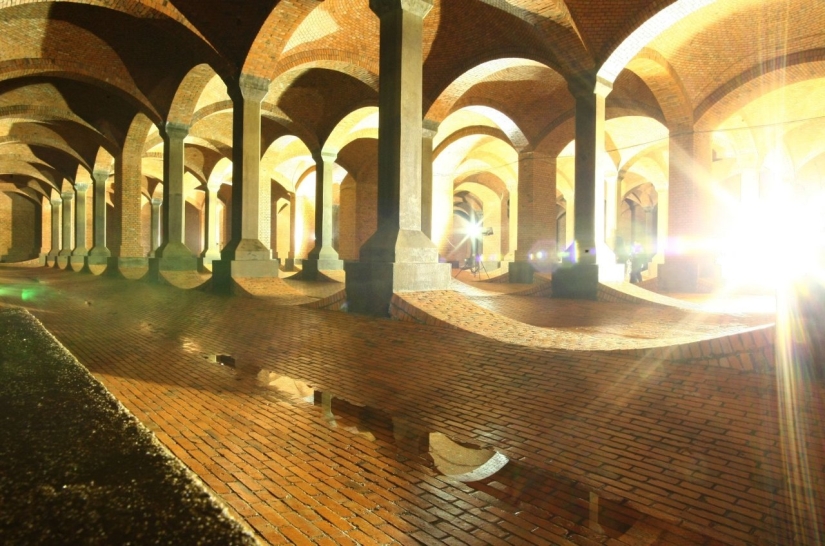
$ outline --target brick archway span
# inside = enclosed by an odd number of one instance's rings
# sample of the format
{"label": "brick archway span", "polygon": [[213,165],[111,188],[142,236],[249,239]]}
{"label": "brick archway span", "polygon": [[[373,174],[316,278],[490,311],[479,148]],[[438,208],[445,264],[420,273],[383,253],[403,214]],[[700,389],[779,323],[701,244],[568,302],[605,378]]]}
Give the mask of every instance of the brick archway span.
{"label": "brick archway span", "polygon": [[0,157],[0,175],[10,175],[27,177],[38,181],[56,189],[60,191],[60,184],[64,178],[62,174],[52,167],[40,164],[36,165],[22,159],[11,157]]}
{"label": "brick archway span", "polygon": [[365,56],[354,52],[325,49],[318,49],[310,51],[298,53],[285,58],[271,69],[272,73],[270,90],[267,99],[273,102],[300,77],[306,72],[313,69],[324,69],[343,73],[361,82],[374,90],[377,96],[378,90],[378,59]]}
{"label": "brick archway span", "polygon": [[0,119],[19,119],[26,122],[33,121],[44,121],[48,122],[61,121],[65,121],[70,122],[80,127],[92,137],[95,143],[106,148],[111,153],[116,153],[120,150],[118,144],[108,138],[90,124],[70,111],[58,108],[43,106],[14,105],[10,106],[0,107]]}
{"label": "brick archway span", "polygon": [[208,84],[216,74],[215,70],[209,65],[205,63],[192,68],[179,85],[169,109],[166,120],[172,122],[179,123],[190,126],[193,124],[196,106],[201,95]]}
{"label": "brick archway span", "polygon": [[310,13],[320,5],[316,0],[292,0],[288,2],[279,2],[266,19],[255,38],[243,64],[242,72],[248,74],[272,80],[281,72],[287,69],[279,66],[280,57],[286,45],[293,34]]}
{"label": "brick archway span", "polygon": [[138,113],[133,120],[127,133],[122,151],[115,162],[115,194],[113,198],[116,218],[116,240],[113,245],[120,257],[142,257],[144,253],[141,234],[141,209],[142,165],[143,147],[150,129],[153,125],[152,121],[142,113]]}
{"label": "brick archway span", "polygon": [[47,167],[64,178],[75,181],[78,171],[89,171],[88,166],[81,162],[71,155],[53,148],[49,148],[50,153],[48,158],[44,157],[40,154],[36,153],[30,146],[24,143],[6,143],[0,150],[2,150],[0,157],[4,160],[13,160],[28,163],[34,166],[38,166]]}
{"label": "brick archway span", "polygon": [[715,2],[718,0],[654,0],[631,15],[627,14],[611,39],[607,40],[597,55],[599,59],[603,60],[598,69],[598,78],[613,84],[619,74],[640,51],[658,36],[677,23],[694,12]]}
{"label": "brick archway span", "polygon": [[496,127],[482,126],[469,126],[456,131],[444,138],[433,151],[433,161],[452,144],[466,137],[482,135],[490,136],[496,138],[509,145],[515,148],[505,132]]}
{"label": "brick archway span", "polygon": [[166,0],[0,0],[0,10],[12,7],[35,4],[55,4],[62,3],[87,5],[107,8],[137,17],[159,19],[168,18],[180,24],[202,40],[206,41],[202,34],[177,10],[173,3]]}
{"label": "brick archway span", "polygon": [[40,138],[35,137],[23,139],[11,135],[0,137],[0,156],[3,155],[4,146],[17,144],[27,146],[38,146],[52,149],[60,152],[70,157],[80,165],[91,171],[91,167],[85,158],[74,149],[63,142],[50,139]]}
{"label": "brick archway span", "polygon": [[[507,69],[522,66],[542,66],[559,73],[557,69],[548,64],[546,57],[539,55],[525,55],[525,51],[501,51],[496,54],[485,53],[468,60],[455,68],[448,80],[441,84],[432,84],[424,88],[424,117],[438,123],[442,122],[449,114],[458,109],[457,104],[474,86],[486,81],[497,73]],[[428,97],[435,97],[432,101]]]}
{"label": "brick archway span", "polygon": [[774,57],[754,66],[722,84],[702,101],[694,111],[697,129],[712,130],[739,108],[770,91],[786,85],[819,77],[825,72],[825,48],[799,52],[785,56]]}
{"label": "brick archway span", "polygon": [[668,61],[658,52],[649,48],[643,48],[641,52],[627,64],[626,69],[632,71],[642,79],[654,95],[662,111],[667,127],[676,131],[691,130],[694,122],[692,107],[692,103],[678,75]]}
{"label": "brick archway span", "polygon": [[134,82],[125,80],[116,74],[107,74],[105,79],[101,79],[101,72],[92,70],[85,62],[60,60],[59,63],[52,59],[24,59],[20,58],[0,62],[0,82],[29,77],[53,77],[79,81],[103,89],[111,91],[135,106],[136,110],[142,111],[153,120],[159,122],[161,118],[157,111],[145,95],[135,88]]}
{"label": "brick archway span", "polygon": [[557,158],[562,151],[575,137],[575,111],[571,109],[558,116],[548,128],[545,134],[541,138],[536,146],[534,151],[542,155],[548,156],[552,158]]}

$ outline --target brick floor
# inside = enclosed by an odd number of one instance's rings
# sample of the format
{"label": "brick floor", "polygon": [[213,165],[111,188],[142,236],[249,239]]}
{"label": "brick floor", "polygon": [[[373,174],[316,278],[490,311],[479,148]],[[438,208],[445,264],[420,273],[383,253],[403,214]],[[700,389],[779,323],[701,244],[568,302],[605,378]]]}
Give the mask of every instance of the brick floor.
{"label": "brick floor", "polygon": [[[25,306],[143,422],[265,541],[275,544],[788,544],[793,543],[789,493],[793,484],[784,476],[776,379],[772,375],[705,365],[689,365],[601,350],[567,350],[510,343],[461,330],[282,305],[270,299],[229,297],[136,282],[43,269],[16,269],[0,268],[0,303]],[[466,485],[440,475],[417,450],[428,432],[442,432],[458,442],[497,449],[512,461],[494,476]],[[808,446],[809,485],[814,494],[825,488],[821,386],[801,386],[797,420]],[[285,376],[300,390],[301,382],[333,396],[334,427],[319,406],[303,402],[287,392]],[[610,318],[620,303],[595,303],[594,313]],[[661,330],[681,339],[682,322],[674,320]],[[235,367],[219,365],[217,355],[231,355]],[[571,328],[566,337],[581,336]]]}

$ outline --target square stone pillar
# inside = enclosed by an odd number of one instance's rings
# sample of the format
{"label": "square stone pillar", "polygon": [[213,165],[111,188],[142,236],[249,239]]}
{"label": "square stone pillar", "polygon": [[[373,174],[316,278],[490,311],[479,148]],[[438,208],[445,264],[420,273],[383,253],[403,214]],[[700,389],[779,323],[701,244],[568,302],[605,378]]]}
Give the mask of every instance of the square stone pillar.
{"label": "square stone pillar", "polygon": [[509,264],[509,283],[532,283],[534,270],[550,271],[555,263],[557,254],[555,245],[556,221],[556,159],[549,156],[530,152],[519,152],[517,197],[518,217],[516,248],[514,254],[514,261]]}
{"label": "square stone pillar", "polygon": [[222,184],[218,182],[207,183],[206,209],[207,207],[204,230],[205,234],[204,241],[204,250],[201,256],[201,262],[204,266],[211,267],[212,262],[222,259],[219,246],[219,236],[218,231],[220,227],[218,217],[218,192]]}
{"label": "square stone pillar", "polygon": [[278,277],[279,262],[272,259],[271,251],[260,239],[260,220],[262,207],[270,207],[268,200],[261,200],[260,164],[261,150],[261,104],[269,90],[269,80],[242,74],[237,85],[229,89],[233,102],[233,166],[231,239],[221,252],[221,260],[213,262],[213,284],[218,291],[225,291],[229,289],[231,278],[263,277]]}
{"label": "square stone pillar", "polygon": [[428,238],[432,239],[433,201],[433,141],[437,133],[438,123],[425,119],[422,128],[422,164],[421,187],[421,230]]}
{"label": "square stone pillar", "polygon": [[672,130],[669,142],[668,224],[664,263],[657,266],[658,290],[666,292],[696,293],[703,290],[699,280],[703,271],[714,267],[712,256],[696,247],[694,242],[704,239],[706,234],[701,226],[706,222],[705,213],[706,187],[711,178],[712,156],[710,133],[687,130]]}
{"label": "square stone pillar", "polygon": [[110,174],[107,170],[94,170],[92,174],[93,182],[93,245],[86,260],[88,265],[104,266],[108,264],[108,260],[111,255],[110,251],[107,247],[107,223],[106,184]]}
{"label": "square stone pillar", "polygon": [[[575,179],[574,188],[575,196],[574,243],[570,262],[556,270],[552,278],[553,297],[584,299],[596,299],[601,265],[616,269],[615,258],[604,242],[604,178],[605,168],[601,164],[604,153],[605,129],[605,101],[612,88],[610,83],[599,80],[593,74],[584,74],[569,80],[568,86],[575,99]],[[607,258],[600,258],[599,252],[605,253]]]}
{"label": "square stone pillar", "polygon": [[72,269],[79,271],[86,265],[86,256],[88,255],[86,226],[87,214],[86,204],[87,200],[87,191],[90,187],[90,183],[75,183],[76,198],[75,213],[75,246],[73,251],[69,260]]}
{"label": "square stone pillar", "polygon": [[303,260],[303,270],[302,279],[307,280],[317,279],[319,270],[341,270],[345,265],[332,245],[333,237],[333,170],[337,152],[325,151],[313,154],[316,164],[316,192],[315,215],[315,246],[309,253],[307,259]]}
{"label": "square stone pillar", "polygon": [[51,211],[51,247],[49,252],[46,257],[48,266],[56,267],[57,263],[57,258],[60,253],[61,245],[61,222],[62,200],[60,197],[53,197],[50,199]]}
{"label": "square stone pillar", "polygon": [[375,234],[361,247],[360,262],[346,262],[346,288],[349,299],[349,311],[384,316],[389,315],[389,306],[393,293],[398,291],[443,290],[450,286],[450,266],[438,262],[437,248],[421,230],[422,114],[423,19],[432,7],[432,0],[371,0],[370,7],[380,20],[379,103],[378,225]]}
{"label": "square stone pillar", "polygon": [[57,257],[57,267],[61,269],[66,269],[69,265],[69,258],[72,253],[73,233],[72,216],[72,204],[74,196],[74,191],[66,191],[61,194],[62,202],[62,225],[61,229],[62,239],[61,249]]}
{"label": "square stone pillar", "polygon": [[188,134],[189,127],[180,123],[167,122],[163,127],[164,151],[164,175],[162,219],[163,231],[161,244],[155,251],[155,257],[149,259],[150,277],[155,279],[160,271],[192,271],[197,270],[198,263],[197,259],[185,243],[185,204],[184,171],[185,167],[184,148],[184,140]]}
{"label": "square stone pillar", "polygon": [[149,257],[156,257],[158,248],[160,247],[162,236],[162,223],[163,215],[161,207],[163,202],[163,198],[152,198],[150,202],[150,248]]}

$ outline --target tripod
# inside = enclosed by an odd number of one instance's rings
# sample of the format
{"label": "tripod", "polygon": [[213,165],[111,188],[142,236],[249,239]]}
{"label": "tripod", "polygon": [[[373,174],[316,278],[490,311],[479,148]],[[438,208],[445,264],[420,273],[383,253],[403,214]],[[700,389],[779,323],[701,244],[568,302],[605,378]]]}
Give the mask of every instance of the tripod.
{"label": "tripod", "polygon": [[483,270],[489,280],[489,274],[484,263],[480,259],[479,255],[474,255],[465,259],[463,267],[461,266],[455,276],[456,278],[462,271],[469,270],[474,277],[479,277],[481,269]]}

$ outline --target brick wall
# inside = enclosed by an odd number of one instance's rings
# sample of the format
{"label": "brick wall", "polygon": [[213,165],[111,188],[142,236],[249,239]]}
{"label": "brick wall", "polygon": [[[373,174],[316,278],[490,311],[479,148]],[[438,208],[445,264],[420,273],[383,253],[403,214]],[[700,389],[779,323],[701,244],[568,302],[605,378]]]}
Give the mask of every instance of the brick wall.
{"label": "brick wall", "polygon": [[9,251],[11,247],[12,231],[12,200],[9,194],[5,192],[0,192],[0,258],[4,257]]}
{"label": "brick wall", "polygon": [[117,256],[126,257],[141,257],[145,255],[142,239],[141,206],[141,190],[142,160],[143,147],[152,123],[144,114],[138,114],[133,120],[125,141],[123,149],[115,165],[115,213],[111,216],[119,218],[119,226],[112,226],[119,229],[115,232],[113,241],[109,247]]}

